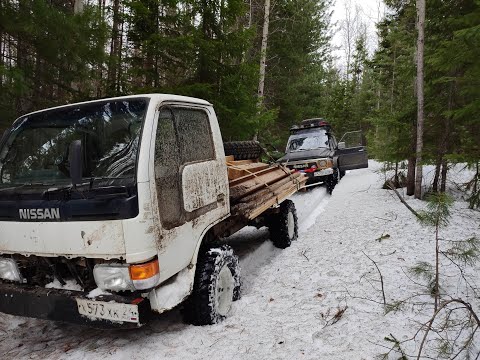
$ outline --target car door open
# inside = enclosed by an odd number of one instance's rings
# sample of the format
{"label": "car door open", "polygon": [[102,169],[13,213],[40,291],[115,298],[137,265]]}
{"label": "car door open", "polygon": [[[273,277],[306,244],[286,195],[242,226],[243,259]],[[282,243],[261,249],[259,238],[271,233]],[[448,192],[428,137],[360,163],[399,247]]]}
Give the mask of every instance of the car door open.
{"label": "car door open", "polygon": [[368,154],[366,148],[364,144],[362,133],[361,131],[346,132],[338,143],[336,151],[336,156],[338,156],[338,164],[340,171],[344,172],[344,171],[348,170],[364,168],[368,168]]}

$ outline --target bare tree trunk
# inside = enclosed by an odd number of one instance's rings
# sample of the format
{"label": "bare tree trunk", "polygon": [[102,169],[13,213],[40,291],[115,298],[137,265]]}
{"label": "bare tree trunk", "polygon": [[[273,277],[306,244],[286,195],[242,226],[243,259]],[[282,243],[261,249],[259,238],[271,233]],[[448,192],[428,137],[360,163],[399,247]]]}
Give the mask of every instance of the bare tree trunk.
{"label": "bare tree trunk", "polygon": [[[27,42],[23,40],[23,36],[19,34],[17,37],[16,62],[16,66],[20,71],[24,72],[24,76],[26,76],[25,72],[27,67],[28,59],[27,50]],[[16,110],[18,114],[22,114],[28,111],[28,106],[26,103],[26,99],[29,98],[28,94],[24,93],[16,97]],[[23,13],[26,6],[26,0],[19,0],[18,4],[20,12]]]}
{"label": "bare tree trunk", "polygon": [[[115,90],[116,90],[116,94],[121,94],[122,88],[123,88],[122,83],[123,70],[122,65],[123,67],[122,60],[122,54],[123,56],[122,49],[123,49],[125,32],[124,29],[125,25],[125,21],[121,21],[120,35],[119,38],[120,39],[118,51],[118,67],[117,80],[116,82],[117,86]],[[122,5],[121,11],[122,15],[124,13],[124,9]]]}
{"label": "bare tree trunk", "polygon": [[120,19],[119,4],[120,0],[113,0],[113,19],[111,41],[109,61],[108,68],[107,80],[108,86],[108,90],[111,95],[115,95],[117,87],[117,67],[119,64],[120,56],[119,58],[120,50]]}
{"label": "bare tree trunk", "polygon": [[78,14],[83,12],[83,6],[84,8],[83,0],[74,0],[74,14]]}
{"label": "bare tree trunk", "polygon": [[[83,8],[84,4],[83,5],[83,0],[74,0],[73,5],[73,14],[75,15],[80,14],[83,12]],[[71,89],[74,91],[79,91],[80,87],[80,83],[77,81],[72,81],[70,85]]]}
{"label": "bare tree trunk", "polygon": [[263,29],[262,36],[261,49],[260,70],[259,75],[258,98],[257,105],[259,112],[263,104],[264,88],[266,69],[266,58],[267,48],[269,29],[270,2],[270,0],[265,0],[264,17]]}
{"label": "bare tree trunk", "polygon": [[441,175],[442,176],[441,181],[440,192],[444,193],[446,190],[446,184],[448,167],[448,163],[446,159],[445,158],[442,160],[442,164]]}
{"label": "bare tree trunk", "polygon": [[395,162],[395,167],[394,182],[397,187],[401,186],[400,185],[398,173],[399,163],[397,159]]}
{"label": "bare tree trunk", "polygon": [[248,28],[251,28],[252,24],[253,9],[252,8],[252,0],[249,0],[249,6],[248,23]]}
{"label": "bare tree trunk", "polygon": [[411,130],[412,132],[411,142],[410,146],[411,152],[408,158],[407,175],[407,185],[406,194],[409,196],[414,195],[415,189],[415,179],[416,159],[415,155],[416,147],[416,123],[413,121]]}
{"label": "bare tree trunk", "polygon": [[439,154],[438,158],[437,159],[436,165],[434,178],[432,186],[432,191],[435,193],[439,192],[438,191],[438,185],[440,178],[440,174],[441,166],[443,158],[442,154]]}
{"label": "bare tree trunk", "polygon": [[[264,19],[262,37],[260,59],[260,65],[259,78],[257,106],[257,113],[260,113],[263,105],[264,89],[266,70],[266,57],[268,40],[269,30],[270,3],[270,0],[265,0],[264,15]],[[255,131],[253,140],[257,141],[258,135],[258,127]]]}
{"label": "bare tree trunk", "polygon": [[417,19],[418,17],[417,26],[418,33],[417,46],[417,133],[416,156],[415,192],[415,198],[420,199],[422,196],[422,188],[423,166],[422,162],[423,142],[424,112],[424,38],[425,6],[425,0],[417,0],[416,4],[417,8]]}
{"label": "bare tree trunk", "polygon": [[406,194],[410,196],[414,195],[415,189],[415,176],[416,160],[415,156],[412,156],[408,158],[407,174],[407,181]]}

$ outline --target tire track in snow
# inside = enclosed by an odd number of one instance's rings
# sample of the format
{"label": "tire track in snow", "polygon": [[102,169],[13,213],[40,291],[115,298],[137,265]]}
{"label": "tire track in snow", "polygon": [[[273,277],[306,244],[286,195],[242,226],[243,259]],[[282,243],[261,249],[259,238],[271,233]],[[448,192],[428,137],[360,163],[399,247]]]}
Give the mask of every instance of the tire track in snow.
{"label": "tire track in snow", "polygon": [[326,206],[330,200],[330,195],[328,195],[325,186],[317,186],[305,192],[296,193],[291,199],[295,204],[297,210],[297,214],[299,227],[299,235],[306,233],[315,223],[320,214],[324,212]]}

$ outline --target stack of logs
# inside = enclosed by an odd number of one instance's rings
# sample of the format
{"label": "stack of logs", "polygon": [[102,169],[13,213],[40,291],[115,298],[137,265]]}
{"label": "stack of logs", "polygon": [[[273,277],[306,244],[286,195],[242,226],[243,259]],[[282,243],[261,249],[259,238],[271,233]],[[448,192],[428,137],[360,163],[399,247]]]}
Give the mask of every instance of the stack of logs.
{"label": "stack of logs", "polygon": [[245,160],[235,161],[232,156],[226,156],[227,163],[230,193],[230,200],[231,214],[234,216],[240,216],[247,220],[252,220],[271,207],[281,203],[284,200],[302,188],[305,184],[307,177],[300,173],[295,173],[291,170],[279,164],[274,164],[270,165],[252,160]]}

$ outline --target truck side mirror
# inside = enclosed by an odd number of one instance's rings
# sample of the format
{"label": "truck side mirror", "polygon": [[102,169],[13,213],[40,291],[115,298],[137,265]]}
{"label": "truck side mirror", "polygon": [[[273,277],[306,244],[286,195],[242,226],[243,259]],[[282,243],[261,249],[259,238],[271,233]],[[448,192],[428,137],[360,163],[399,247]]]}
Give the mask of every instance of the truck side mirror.
{"label": "truck side mirror", "polygon": [[81,182],[82,178],[83,167],[82,154],[82,144],[81,140],[75,140],[70,143],[69,149],[69,153],[70,175],[71,180],[74,187]]}
{"label": "truck side mirror", "polygon": [[345,142],[339,142],[337,146],[337,148],[341,150],[341,149],[345,149],[346,145]]}

